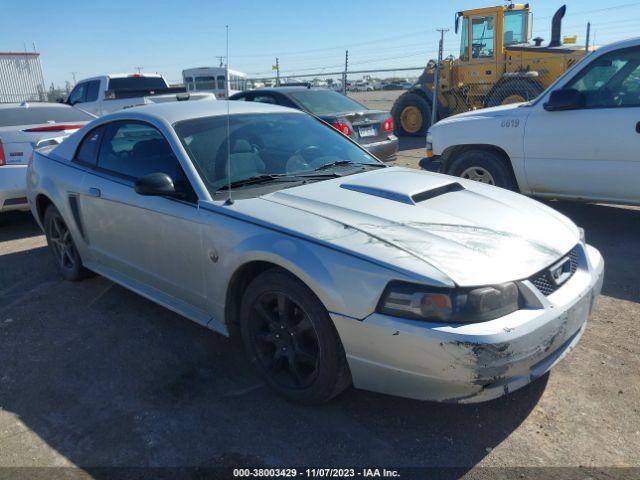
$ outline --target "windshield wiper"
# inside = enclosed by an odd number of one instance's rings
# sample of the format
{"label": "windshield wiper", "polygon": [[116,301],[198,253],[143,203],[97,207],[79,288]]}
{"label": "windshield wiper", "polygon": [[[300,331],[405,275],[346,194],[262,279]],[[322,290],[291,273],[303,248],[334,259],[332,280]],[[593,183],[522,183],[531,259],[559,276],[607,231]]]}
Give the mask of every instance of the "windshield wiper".
{"label": "windshield wiper", "polygon": [[217,191],[249,185],[262,183],[266,183],[272,181],[299,181],[299,180],[288,175],[284,174],[261,174],[238,180],[234,181],[229,184],[225,184],[218,188]]}
{"label": "windshield wiper", "polygon": [[356,162],[348,160],[339,160],[334,162],[325,164],[321,166],[314,169],[314,171],[319,171],[331,168],[338,166],[350,165],[365,166],[370,166],[376,168],[382,167],[386,167],[386,165],[373,163]]}

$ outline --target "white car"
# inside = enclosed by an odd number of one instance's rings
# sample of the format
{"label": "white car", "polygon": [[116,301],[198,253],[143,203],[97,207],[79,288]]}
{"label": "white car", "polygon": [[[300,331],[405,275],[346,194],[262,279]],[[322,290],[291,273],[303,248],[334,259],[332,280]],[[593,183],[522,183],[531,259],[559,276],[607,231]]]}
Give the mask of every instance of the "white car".
{"label": "white car", "polygon": [[441,172],[503,187],[541,197],[632,204],[640,204],[640,38],[612,44],[594,51],[579,62],[533,101],[473,111],[450,117],[433,125],[427,134],[427,158],[420,163],[423,168],[432,170],[437,162]]}
{"label": "white car", "polygon": [[96,117],[71,107],[54,103],[22,103],[0,104],[0,212],[15,210],[29,210],[25,192],[26,184],[26,169],[35,148],[60,143],[70,134],[74,132]]}
{"label": "white car", "polygon": [[88,268],[223,335],[241,335],[249,360],[272,388],[291,399],[306,402],[327,401],[353,383],[356,387],[414,398],[458,403],[488,400],[518,389],[548,371],[578,343],[602,284],[604,263],[599,251],[586,244],[578,226],[547,206],[510,191],[452,177],[385,165],[330,125],[300,111],[257,102],[177,102],[125,110],[96,119],[59,146],[39,149],[28,169],[28,195],[33,214],[45,232],[61,276],[78,281]]}

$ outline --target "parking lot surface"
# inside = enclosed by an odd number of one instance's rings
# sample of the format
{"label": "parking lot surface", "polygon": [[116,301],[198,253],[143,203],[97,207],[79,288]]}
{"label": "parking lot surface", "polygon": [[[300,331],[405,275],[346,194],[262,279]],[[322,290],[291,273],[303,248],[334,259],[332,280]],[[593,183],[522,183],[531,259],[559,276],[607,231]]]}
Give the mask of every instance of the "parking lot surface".
{"label": "parking lot surface", "polygon": [[[289,403],[276,396],[252,374],[238,342],[223,338],[98,276],[71,284],[57,276],[43,236],[29,214],[5,214],[0,219],[0,466],[239,466],[344,465],[459,466],[466,470],[478,466],[639,466],[640,445],[640,281],[640,209],[611,206],[550,202],[555,207],[585,228],[588,242],[600,249],[607,263],[603,291],[580,345],[547,376],[506,397],[478,405],[447,405],[414,401],[351,389],[327,405],[312,408]],[[423,139],[403,139],[397,165],[416,165],[423,149]]]}

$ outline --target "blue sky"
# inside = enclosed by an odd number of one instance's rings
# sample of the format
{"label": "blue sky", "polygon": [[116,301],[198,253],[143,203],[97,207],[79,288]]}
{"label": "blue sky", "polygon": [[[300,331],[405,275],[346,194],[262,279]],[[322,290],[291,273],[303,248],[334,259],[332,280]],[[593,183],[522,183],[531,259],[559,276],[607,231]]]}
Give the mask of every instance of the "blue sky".
{"label": "blue sky", "polygon": [[[338,0],[271,0],[215,1],[112,0],[105,2],[58,0],[54,3],[31,0],[0,0],[2,15],[0,34],[0,51],[22,51],[35,43],[41,57],[46,82],[62,85],[76,72],[77,79],[108,72],[132,72],[136,66],[144,67],[143,72],[163,72],[171,81],[180,81],[182,68],[219,64],[216,57],[225,53],[225,23],[230,26],[230,67],[258,76],[268,75],[275,57],[279,57],[282,72],[312,73],[340,69],[344,61],[344,50],[348,48],[352,68],[366,69],[420,66],[436,55],[438,27],[453,28],[454,11],[500,4],[502,0],[462,0],[443,2],[431,0]],[[563,35],[577,34],[579,43],[584,42],[586,22],[591,21],[598,45],[636,35],[640,18],[640,1],[610,0],[566,0],[567,10],[563,25]],[[548,40],[551,17],[562,2],[553,0],[532,0],[531,4],[534,15],[533,33]],[[456,53],[460,39],[450,30],[445,39],[445,53]]]}

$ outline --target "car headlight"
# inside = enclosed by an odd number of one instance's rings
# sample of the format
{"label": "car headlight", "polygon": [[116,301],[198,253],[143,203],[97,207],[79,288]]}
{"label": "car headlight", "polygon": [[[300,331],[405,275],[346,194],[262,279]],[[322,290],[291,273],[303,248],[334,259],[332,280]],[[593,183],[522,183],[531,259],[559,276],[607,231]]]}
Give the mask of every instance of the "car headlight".
{"label": "car headlight", "polygon": [[456,288],[452,289],[431,287],[427,286],[396,281],[392,281],[387,286],[378,305],[378,312],[394,316],[427,321],[463,323],[481,322],[501,317],[520,309],[520,295],[517,285],[512,282],[498,285],[468,288]]}

